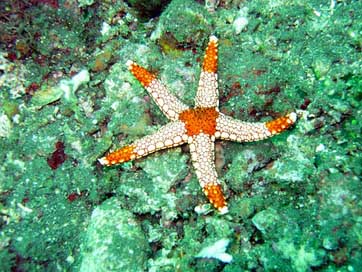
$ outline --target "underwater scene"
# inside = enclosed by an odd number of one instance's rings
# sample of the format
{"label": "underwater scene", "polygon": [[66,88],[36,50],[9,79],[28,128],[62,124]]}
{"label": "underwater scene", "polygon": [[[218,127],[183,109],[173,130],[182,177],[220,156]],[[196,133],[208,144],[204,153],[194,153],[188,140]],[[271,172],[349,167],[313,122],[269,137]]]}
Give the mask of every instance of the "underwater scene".
{"label": "underwater scene", "polygon": [[296,272],[322,271],[359,272],[362,266],[362,1],[343,0],[68,0],[1,0],[0,8],[0,272],[44,271],[217,272],[261,271]]}

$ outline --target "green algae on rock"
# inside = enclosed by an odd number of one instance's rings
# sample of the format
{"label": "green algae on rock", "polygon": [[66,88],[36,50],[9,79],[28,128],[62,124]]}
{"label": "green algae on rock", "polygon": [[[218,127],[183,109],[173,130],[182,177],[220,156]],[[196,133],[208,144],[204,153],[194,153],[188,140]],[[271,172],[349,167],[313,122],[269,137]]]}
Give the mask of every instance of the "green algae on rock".
{"label": "green algae on rock", "polygon": [[[137,217],[148,245],[152,249],[143,268],[151,272],[192,271],[358,271],[362,264],[362,146],[362,64],[361,1],[235,0],[221,1],[213,14],[204,11],[204,1],[173,1],[163,13],[145,22],[135,19],[136,10],[127,7],[126,1],[59,1],[59,9],[52,9],[47,5],[18,6],[13,3],[30,3],[30,1],[2,1],[1,6],[11,17],[1,16],[0,95],[0,115],[5,128],[0,139],[0,208],[1,212],[0,247],[0,271],[78,271],[81,263],[80,245],[89,244],[85,239],[92,212],[109,198],[118,198],[119,202],[108,205],[117,215]],[[124,64],[129,57],[153,69],[176,94],[190,104],[194,95],[202,50],[211,32],[220,38],[220,83],[221,111],[247,121],[265,120],[292,108],[300,108],[300,119],[293,132],[263,143],[239,145],[227,144],[220,145],[225,154],[225,163],[219,170],[220,178],[229,185],[230,215],[220,218],[212,213],[196,214],[193,207],[203,202],[194,173],[189,170],[188,158],[177,150],[115,169],[101,170],[94,161],[117,140],[124,143],[156,130],[154,124],[164,120],[159,109],[147,104],[141,88],[136,86]],[[79,108],[77,117],[71,114],[68,102],[62,99],[38,109],[31,107],[31,94],[26,93],[26,88],[34,82],[41,86],[53,86],[58,74],[69,75],[81,67],[88,67],[91,77],[87,88],[78,88],[74,108]],[[223,238],[231,240],[227,252],[234,258],[230,264],[221,264],[219,260],[193,257],[202,249]],[[57,140],[64,141],[69,160],[53,172],[45,162]],[[116,42],[109,65],[104,71],[92,73],[90,60],[110,43]],[[18,40],[28,40],[32,54],[25,59],[17,58],[15,45]],[[234,24],[243,7],[248,7],[247,24],[237,36]],[[177,50],[176,54],[165,56],[165,50],[159,46],[161,37],[171,37],[171,49]],[[157,194],[164,192],[171,186],[153,210],[146,205],[149,198],[156,203]],[[108,237],[119,230],[116,222],[107,227]],[[102,23],[110,25],[109,33],[102,34]],[[154,179],[163,184],[153,189]],[[110,252],[116,256],[118,250],[110,246]],[[130,106],[137,112],[128,115]],[[156,171],[160,171],[161,179],[157,179]],[[168,169],[169,158],[173,169]],[[80,196],[72,202],[74,194]]]}
{"label": "green algae on rock", "polygon": [[144,170],[135,176],[130,172],[122,174],[120,178],[121,182],[117,190],[124,200],[123,205],[129,206],[129,209],[136,213],[149,213],[154,214],[161,211],[164,220],[171,220],[177,218],[177,200],[176,195],[170,190],[176,181],[183,179],[187,173],[187,167],[186,162],[187,156],[181,154],[180,149],[176,149],[174,150],[166,151],[161,154],[156,154],[145,160],[135,163]]}
{"label": "green algae on rock", "polygon": [[196,43],[201,46],[198,42],[202,36],[208,36],[211,32],[211,23],[209,14],[203,6],[192,0],[173,0],[168,6],[161,16],[158,25],[151,38],[153,39],[157,39],[169,33],[173,35],[177,42],[182,43]]}
{"label": "green algae on rock", "polygon": [[89,82],[90,78],[89,72],[86,70],[82,70],[71,78],[67,80],[63,79],[58,85],[53,87],[49,87],[46,89],[35,92],[32,98],[32,102],[34,106],[38,107],[42,107],[59,99],[63,97],[65,101],[72,103],[76,103],[77,98],[75,97],[75,93],[80,86],[85,83]]}
{"label": "green algae on rock", "polygon": [[119,200],[113,199],[109,199],[93,211],[85,236],[83,243],[81,245],[81,262],[79,267],[79,271],[95,271],[99,272],[114,271],[144,271],[150,249],[143,232],[138,222],[130,212],[121,208]]}

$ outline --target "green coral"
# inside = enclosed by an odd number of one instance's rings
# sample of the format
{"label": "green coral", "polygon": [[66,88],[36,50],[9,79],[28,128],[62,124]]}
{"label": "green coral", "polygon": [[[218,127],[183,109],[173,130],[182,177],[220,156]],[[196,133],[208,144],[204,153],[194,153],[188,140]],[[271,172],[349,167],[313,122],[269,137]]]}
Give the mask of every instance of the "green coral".
{"label": "green coral", "polygon": [[138,222],[131,212],[124,210],[120,207],[120,202],[116,199],[109,199],[93,211],[83,242],[81,245],[79,271],[133,271],[144,270],[150,249],[144,234]]}
{"label": "green coral", "polygon": [[210,17],[208,13],[203,6],[194,1],[190,0],[174,0],[168,5],[166,9],[160,17],[160,20],[154,34],[154,38],[163,36],[167,33],[172,33],[173,37],[180,43],[188,43],[192,42],[201,45],[201,44],[197,42],[201,37],[208,36],[211,32],[211,24]]}
{"label": "green coral", "polygon": [[132,203],[129,208],[133,211],[139,213],[149,213],[154,214],[157,212],[162,212],[164,220],[171,220],[177,217],[177,198],[174,194],[170,192],[171,187],[175,185],[176,181],[183,179],[187,173],[186,171],[186,156],[180,154],[180,150],[171,150],[173,151],[164,152],[150,157],[146,160],[136,163],[143,171],[136,175],[130,173],[126,173],[120,177],[120,184],[118,188],[119,194],[125,198],[125,203]]}

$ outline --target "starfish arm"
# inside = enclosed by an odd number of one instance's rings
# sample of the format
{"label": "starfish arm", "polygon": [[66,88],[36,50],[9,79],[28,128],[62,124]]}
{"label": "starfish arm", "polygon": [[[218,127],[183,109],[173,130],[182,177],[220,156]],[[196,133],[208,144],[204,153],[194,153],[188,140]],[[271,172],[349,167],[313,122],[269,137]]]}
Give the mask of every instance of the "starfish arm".
{"label": "starfish arm", "polygon": [[100,158],[99,161],[101,164],[109,166],[121,163],[142,157],[146,156],[149,154],[162,149],[178,146],[182,144],[187,142],[188,137],[186,134],[185,124],[179,121],[174,121],[176,122],[171,122],[161,127],[158,131],[151,135],[149,135],[137,140],[133,143],[108,154],[104,157]]}
{"label": "starfish arm", "polygon": [[195,107],[218,107],[218,92],[217,71],[218,51],[217,47],[218,45],[216,36],[211,36],[206,50],[199,82],[199,84],[195,99]]}
{"label": "starfish arm", "polygon": [[132,61],[128,61],[127,64],[129,70],[148,92],[158,106],[168,119],[175,121],[178,119],[178,115],[183,111],[188,109],[188,107],[173,95],[160,80],[157,79],[155,75],[145,69]]}
{"label": "starfish arm", "polygon": [[221,139],[229,140],[239,142],[248,142],[262,140],[280,133],[286,130],[296,122],[297,117],[296,113],[293,112],[285,116],[278,118],[274,120],[266,122],[257,122],[253,123],[247,122],[243,122],[220,113],[219,118],[218,116],[217,121],[215,136],[216,138]]}
{"label": "starfish arm", "polygon": [[221,186],[217,178],[217,173],[215,168],[214,147],[214,141],[211,136],[207,135],[203,133],[193,136],[191,141],[189,141],[189,144],[192,161],[200,184],[203,189],[203,191],[209,200],[213,205],[217,209],[223,214],[228,212],[227,204],[224,197]]}

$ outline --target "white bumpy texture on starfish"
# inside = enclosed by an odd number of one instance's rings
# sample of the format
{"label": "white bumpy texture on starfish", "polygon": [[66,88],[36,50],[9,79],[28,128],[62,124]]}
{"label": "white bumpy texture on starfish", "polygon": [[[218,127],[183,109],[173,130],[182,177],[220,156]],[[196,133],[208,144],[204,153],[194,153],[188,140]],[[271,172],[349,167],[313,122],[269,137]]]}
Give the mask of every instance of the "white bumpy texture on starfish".
{"label": "white bumpy texture on starfish", "polygon": [[158,150],[178,146],[185,143],[189,144],[192,161],[198,179],[204,193],[216,209],[223,214],[228,212],[227,203],[220,184],[215,167],[214,146],[215,139],[220,139],[241,142],[246,142],[262,140],[284,131],[296,122],[297,116],[294,112],[271,121],[251,123],[241,121],[225,115],[219,112],[217,72],[218,60],[218,41],[215,36],[211,36],[206,50],[196,96],[194,108],[189,108],[174,95],[150,72],[132,61],[127,62],[129,70],[144,87],[170,122],[151,135],[146,136],[129,145],[110,153],[98,161],[105,165],[113,165],[145,156]]}

